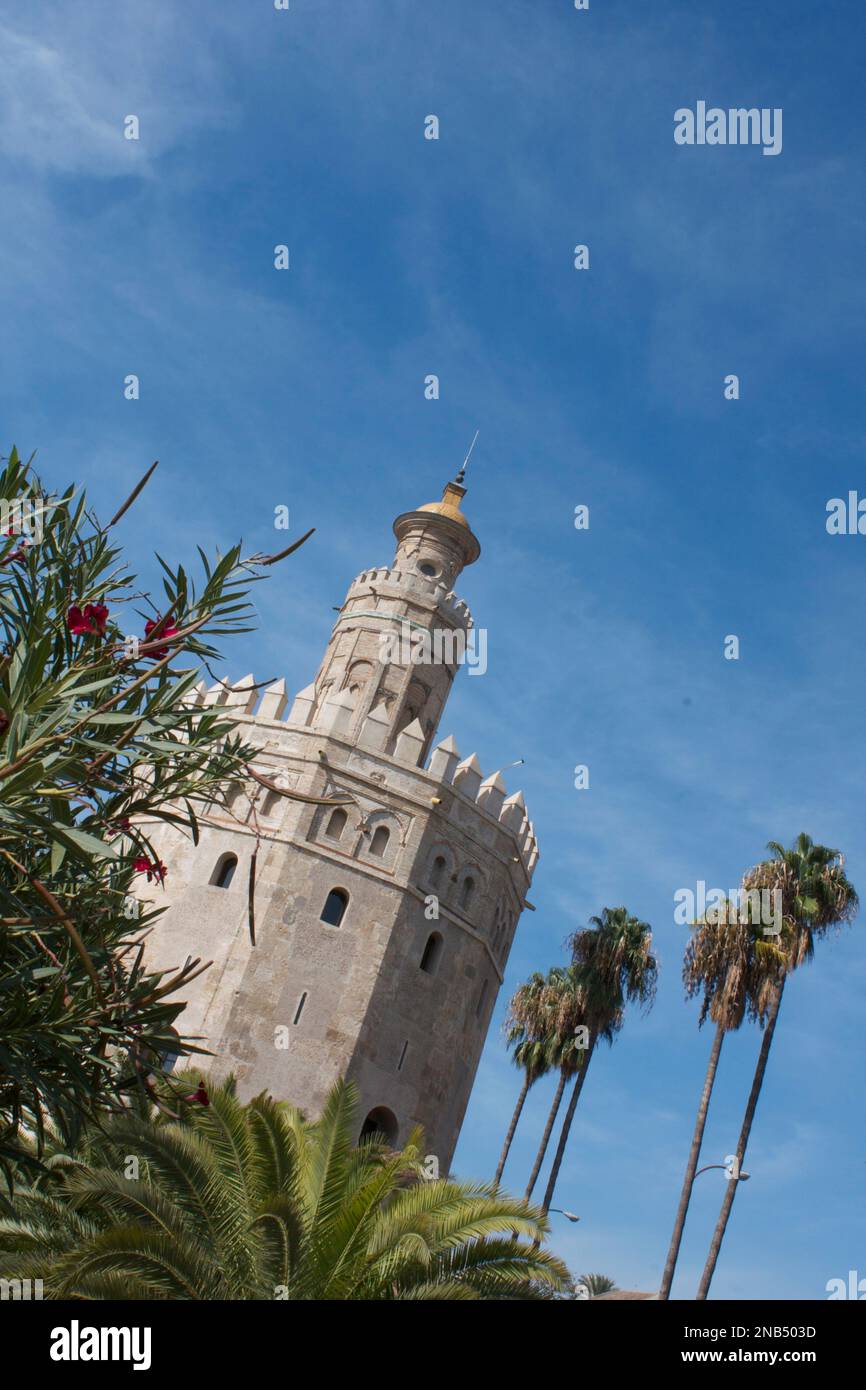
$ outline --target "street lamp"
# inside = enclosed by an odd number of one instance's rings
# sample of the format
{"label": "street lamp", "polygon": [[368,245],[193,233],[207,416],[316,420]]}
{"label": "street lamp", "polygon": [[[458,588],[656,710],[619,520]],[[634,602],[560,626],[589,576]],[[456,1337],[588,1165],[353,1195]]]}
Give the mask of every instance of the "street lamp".
{"label": "street lamp", "polygon": [[566,1217],[570,1222],[575,1223],[579,1221],[580,1217],[569,1211],[563,1209],[549,1208],[549,1211],[558,1213]]}
{"label": "street lamp", "polygon": [[[711,1169],[722,1169],[728,1172],[728,1165],[724,1164],[710,1164],[704,1166],[695,1173],[695,1178],[702,1173]],[[746,1172],[740,1172],[737,1176],[736,1181],[748,1181],[751,1175]]]}

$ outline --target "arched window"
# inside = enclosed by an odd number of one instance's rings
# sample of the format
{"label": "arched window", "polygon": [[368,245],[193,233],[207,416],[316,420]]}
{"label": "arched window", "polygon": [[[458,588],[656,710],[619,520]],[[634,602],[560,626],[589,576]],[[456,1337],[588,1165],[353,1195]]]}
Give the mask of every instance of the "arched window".
{"label": "arched window", "polygon": [[373,668],[370,662],[365,660],[358,660],[348,670],[344,684],[344,688],[349,690],[350,694],[357,699],[369,681],[372,674]]}
{"label": "arched window", "polygon": [[347,822],[347,813],[341,808],[336,808],[332,813],[326,827],[325,834],[330,838],[337,840],[341,838],[344,829]]}
{"label": "arched window", "polygon": [[388,828],[384,826],[378,826],[375,831],[370,846],[370,853],[378,857],[382,857],[388,844],[390,837],[390,832]]}
{"label": "arched window", "polygon": [[266,817],[270,817],[275,814],[282,799],[280,793],[275,791],[270,791],[265,798],[262,807],[262,814]]}
{"label": "arched window", "polygon": [[359,1142],[367,1138],[375,1136],[392,1147],[396,1144],[398,1132],[398,1123],[395,1116],[387,1107],[381,1106],[370,1111],[362,1126],[359,1138]]}
{"label": "arched window", "polygon": [[336,888],[329,891],[320,919],[324,923],[337,927],[341,926],[349,900],[348,894],[340,888]]}
{"label": "arched window", "polygon": [[420,964],[420,969],[432,975],[436,973],[441,957],[443,945],[443,937],[437,932],[433,932],[429,936],[424,948]]}
{"label": "arched window", "polygon": [[442,880],[446,866],[446,861],[443,855],[438,855],[434,860],[430,875],[430,882],[434,887],[438,887]]}
{"label": "arched window", "polygon": [[233,854],[225,854],[219,859],[211,879],[211,884],[220,888],[228,888],[232,881],[238,862],[237,856]]}
{"label": "arched window", "polygon": [[399,734],[420,716],[427,702],[429,691],[423,683],[417,681],[413,681],[408,691],[402,713],[398,721],[396,732]]}
{"label": "arched window", "polygon": [[494,950],[498,950],[504,940],[510,920],[510,915],[508,911],[500,905],[497,909],[493,944]]}
{"label": "arched window", "polygon": [[460,905],[461,910],[467,910],[471,903],[475,887],[475,881],[471,876],[467,876],[464,880],[461,888]]}

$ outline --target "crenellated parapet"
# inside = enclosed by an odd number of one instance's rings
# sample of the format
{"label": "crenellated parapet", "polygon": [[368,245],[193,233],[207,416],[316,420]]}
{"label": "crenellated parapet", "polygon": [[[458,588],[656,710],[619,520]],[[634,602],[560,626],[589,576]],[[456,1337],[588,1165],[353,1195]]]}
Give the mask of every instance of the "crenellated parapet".
{"label": "crenellated parapet", "polygon": [[[409,594],[418,598],[424,605],[434,608],[449,625],[461,627],[468,632],[474,625],[468,605],[436,576],[429,577],[415,570],[384,566],[363,571],[352,583],[348,589],[342,615],[344,619],[351,617],[353,609],[362,608],[364,599],[386,597],[398,600]],[[385,619],[391,616],[384,608],[375,615]]]}
{"label": "crenellated parapet", "polygon": [[276,764],[283,758],[308,760],[311,764],[320,763],[322,750],[327,748],[327,765],[336,769],[343,766],[360,776],[359,764],[367,764],[394,789],[430,805],[445,822],[462,816],[465,827],[467,808],[472,807],[486,827],[494,823],[513,844],[512,862],[519,862],[528,887],[538,858],[538,846],[521,791],[509,795],[500,771],[485,776],[476,754],[462,758],[452,735],[438,742],[423,766],[424,733],[417,720],[402,730],[391,753],[386,752],[391,717],[383,705],[372,708],[355,735],[348,736],[354,705],[349,692],[341,691],[321,706],[317,720],[310,722],[317,695],[313,684],[298,692],[290,706],[283,678],[263,688],[250,673],[233,684],[219,681],[208,689],[203,682],[193,691],[193,703],[198,707],[219,705],[236,719],[250,742],[259,744]]}

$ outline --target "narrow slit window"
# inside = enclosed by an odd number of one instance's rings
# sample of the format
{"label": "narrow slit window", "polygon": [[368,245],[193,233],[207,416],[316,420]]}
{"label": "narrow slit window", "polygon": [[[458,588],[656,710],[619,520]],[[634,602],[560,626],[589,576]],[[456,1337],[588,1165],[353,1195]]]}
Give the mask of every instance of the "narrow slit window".
{"label": "narrow slit window", "polygon": [[320,920],[326,924],[339,927],[342,923],[349,900],[348,895],[344,890],[338,888],[330,890],[322,911]]}
{"label": "narrow slit window", "polygon": [[332,813],[327,824],[325,832],[326,836],[332,839],[339,840],[342,835],[347,822],[347,813],[341,808],[337,808]]}
{"label": "narrow slit window", "polygon": [[420,969],[431,975],[436,973],[441,956],[443,941],[442,936],[437,932],[432,932],[425,945],[420,964]]}
{"label": "narrow slit window", "polygon": [[404,1042],[397,1068],[398,1072],[402,1070],[408,1047],[408,1039]]}
{"label": "narrow slit window", "polygon": [[238,863],[237,856],[230,854],[221,857],[216,867],[211,881],[213,885],[226,890],[231,883]]}
{"label": "narrow slit window", "polygon": [[293,1020],[293,1025],[298,1025],[308,996],[306,990],[300,997]]}
{"label": "narrow slit window", "polygon": [[370,853],[377,857],[383,857],[390,838],[390,831],[385,826],[380,826],[375,830],[370,847]]}

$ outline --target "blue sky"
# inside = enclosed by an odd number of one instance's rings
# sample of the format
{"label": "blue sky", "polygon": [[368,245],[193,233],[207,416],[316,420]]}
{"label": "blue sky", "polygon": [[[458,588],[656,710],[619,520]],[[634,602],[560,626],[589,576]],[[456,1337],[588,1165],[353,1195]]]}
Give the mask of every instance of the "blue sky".
{"label": "blue sky", "polygon": [[[582,1223],[556,1225],[554,1244],[575,1271],[604,1270],[626,1288],[654,1288],[661,1274],[710,1039],[681,995],[684,929],[673,924],[673,893],[698,881],[731,888],[772,838],[790,841],[801,829],[847,853],[850,876],[866,895],[864,699],[866,538],[826,535],[826,501],[865,486],[863,404],[864,231],[861,4],[633,4],[594,0],[584,14],[564,0],[445,0],[433,5],[296,0],[282,13],[269,0],[35,3],[0,19],[0,149],[6,194],[0,249],[6,327],[0,345],[3,439],[38,455],[51,486],[77,477],[108,513],[155,457],[162,465],[125,529],[134,562],[151,577],[153,547],[178,560],[243,536],[250,549],[272,549],[274,506],[289,505],[294,535],[314,524],[317,536],[259,591],[260,631],[227,653],[226,672],[309,683],[348,582],[363,568],[390,561],[392,516],[437,495],[479,427],[466,506],[484,551],[459,588],[490,637],[487,675],[459,678],[441,729],[490,771],[515,759],[543,852],[477,1080],[455,1166],[466,1176],[491,1174],[518,1084],[497,1031],[506,997],[525,974],[561,960],[563,938],[603,906],[623,904],[653,924],[662,973],[656,1007],[592,1062],[557,1197]],[[866,944],[861,920],[790,981],[739,1194],[713,1287],[716,1297],[823,1298],[827,1279],[866,1272],[866,1125],[861,1091]],[[697,103],[783,108],[784,151],[675,146],[672,113]],[[726,1044],[703,1157],[718,1163],[734,1148],[759,1037],[748,1024]],[[693,1294],[723,1189],[717,1172],[699,1178],[674,1295]],[[522,1190],[553,1083],[533,1092],[505,1178]],[[574,244],[590,245],[590,271],[572,269]],[[273,270],[274,244],[290,246],[291,271]],[[590,765],[590,790],[573,790],[574,764]],[[141,400],[123,400],[126,373],[140,375]],[[741,400],[723,399],[723,377],[740,375]],[[573,530],[576,504],[591,506],[590,531]],[[740,636],[740,661],[723,660],[723,637]],[[424,116],[439,115],[440,141],[423,140]],[[126,115],[140,117],[140,141],[121,138]],[[440,375],[441,399],[424,400],[426,374]]]}

